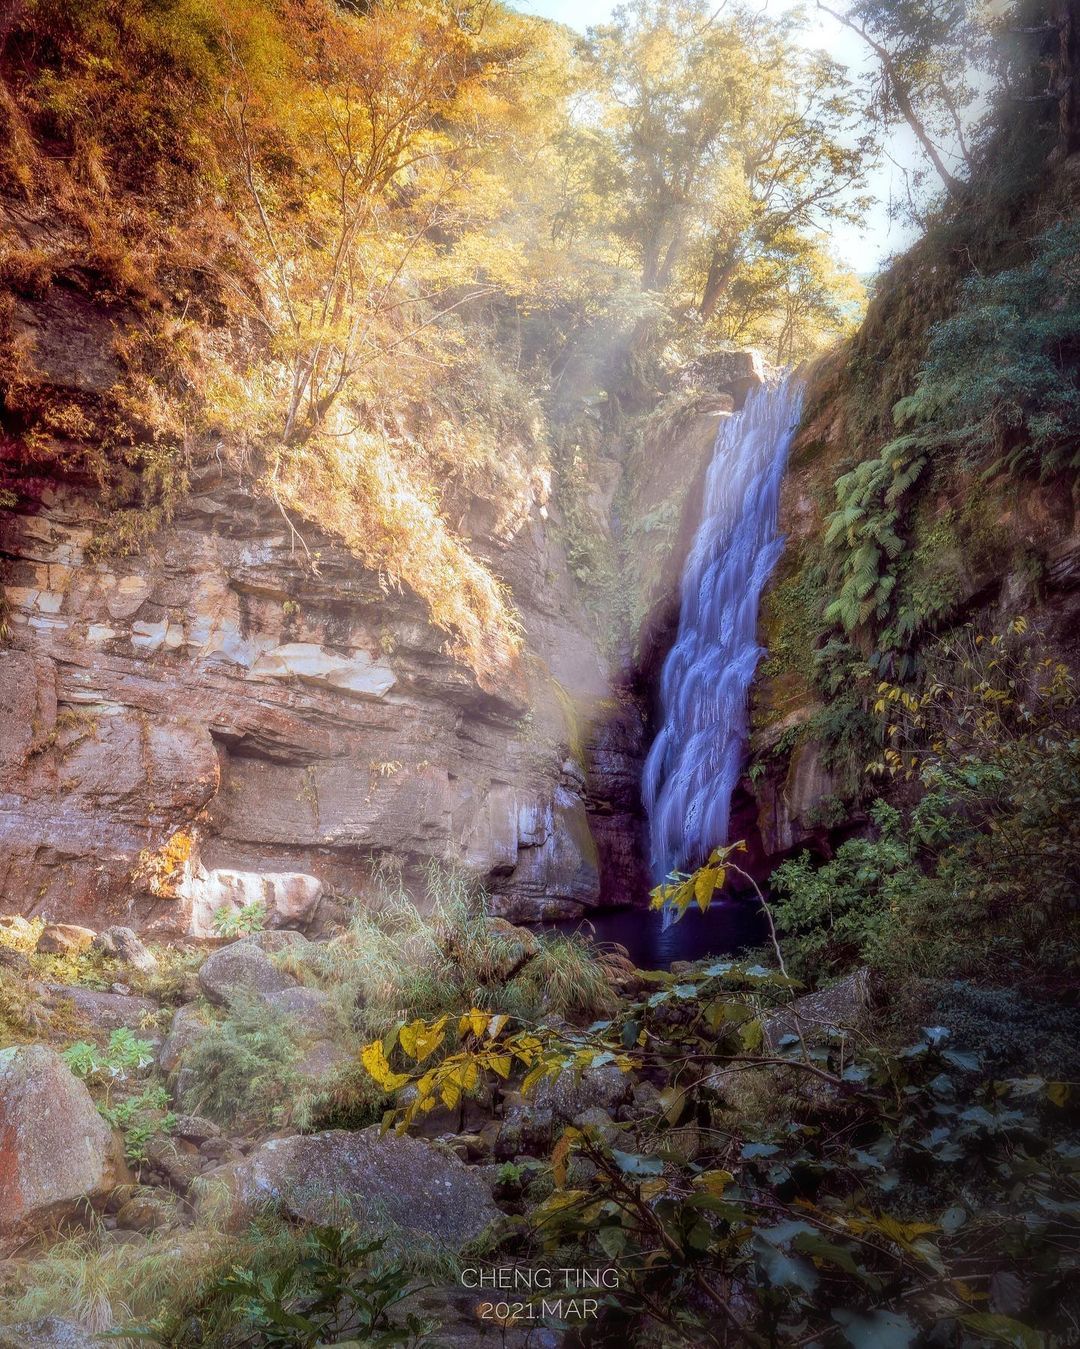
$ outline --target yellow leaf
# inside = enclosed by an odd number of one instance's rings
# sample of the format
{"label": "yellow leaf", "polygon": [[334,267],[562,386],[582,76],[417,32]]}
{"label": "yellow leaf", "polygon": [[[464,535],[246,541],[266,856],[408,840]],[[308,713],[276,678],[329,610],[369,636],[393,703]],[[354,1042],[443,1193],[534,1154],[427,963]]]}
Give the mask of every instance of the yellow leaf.
{"label": "yellow leaf", "polygon": [[504,1080],[508,1077],[512,1066],[512,1061],[510,1055],[492,1055],[488,1060],[488,1066]]}
{"label": "yellow leaf", "polygon": [[545,1075],[545,1070],[543,1065],[539,1064],[530,1071],[523,1080],[521,1088],[523,1095],[528,1095],[531,1091]]}
{"label": "yellow leaf", "polygon": [[445,1037],[446,1015],[430,1026],[421,1020],[416,1020],[408,1025],[402,1027],[399,1033],[399,1041],[404,1051],[421,1064],[441,1045]]}
{"label": "yellow leaf", "polygon": [[361,1064],[379,1086],[388,1092],[398,1090],[409,1081],[408,1075],[393,1072],[387,1060],[380,1041],[373,1041],[361,1050]]}
{"label": "yellow leaf", "polygon": [[1065,1105],[1071,1094],[1069,1083],[1059,1081],[1052,1081],[1047,1083],[1046,1092],[1047,1099],[1056,1106],[1061,1107]]}
{"label": "yellow leaf", "polygon": [[696,873],[694,881],[694,893],[698,906],[704,911],[706,910],[716,887],[716,879],[720,869],[713,867],[704,867]]}
{"label": "yellow leaf", "polygon": [[551,1161],[553,1177],[556,1188],[561,1190],[565,1187],[567,1176],[569,1154],[574,1143],[580,1135],[580,1130],[570,1127],[565,1130],[555,1145],[551,1155]]}
{"label": "yellow leaf", "polygon": [[709,1193],[718,1197],[722,1195],[727,1185],[735,1180],[732,1173],[723,1169],[716,1169],[703,1172],[694,1178],[693,1184],[695,1188],[704,1189]]}

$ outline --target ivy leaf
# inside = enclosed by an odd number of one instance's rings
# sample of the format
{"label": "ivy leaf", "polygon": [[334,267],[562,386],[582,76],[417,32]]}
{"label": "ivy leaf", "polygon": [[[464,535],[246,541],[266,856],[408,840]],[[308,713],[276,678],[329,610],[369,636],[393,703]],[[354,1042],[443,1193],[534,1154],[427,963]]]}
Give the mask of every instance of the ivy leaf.
{"label": "ivy leaf", "polygon": [[819,1283],[818,1274],[809,1263],[797,1257],[789,1256],[766,1240],[758,1233],[753,1240],[753,1246],[760,1265],[771,1287],[794,1287],[806,1293],[812,1293]]}
{"label": "ivy leaf", "polygon": [[842,1329],[845,1339],[855,1349],[907,1349],[915,1340],[918,1333],[915,1326],[905,1316],[881,1310],[865,1313],[839,1308],[832,1310],[832,1317]]}
{"label": "ivy leaf", "polygon": [[612,1155],[620,1170],[625,1174],[644,1177],[649,1176],[659,1176],[663,1170],[663,1161],[659,1158],[624,1152],[617,1149],[612,1149]]}
{"label": "ivy leaf", "polygon": [[1013,1346],[1017,1349],[1044,1349],[1044,1337],[1036,1330],[1010,1317],[988,1312],[964,1314],[959,1319],[962,1324],[979,1335],[999,1343]]}

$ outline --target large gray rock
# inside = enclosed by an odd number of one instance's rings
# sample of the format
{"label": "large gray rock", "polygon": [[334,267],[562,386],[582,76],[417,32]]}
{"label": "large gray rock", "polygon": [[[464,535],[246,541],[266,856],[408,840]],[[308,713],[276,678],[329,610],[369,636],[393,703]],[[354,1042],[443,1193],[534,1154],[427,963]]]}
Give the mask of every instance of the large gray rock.
{"label": "large gray rock", "polygon": [[49,923],[43,930],[39,938],[36,949],[39,953],[60,955],[81,953],[89,949],[96,935],[92,929],[71,923]]}
{"label": "large gray rock", "polygon": [[[277,968],[270,960],[261,945],[250,939],[243,939],[214,952],[201,966],[198,977],[200,987],[209,1001],[220,1006],[227,1006],[238,998],[251,999],[263,999],[296,986],[297,981]],[[270,934],[258,934],[264,938]]]}
{"label": "large gray rock", "polygon": [[550,1110],[559,1121],[570,1122],[584,1111],[596,1107],[609,1111],[628,1099],[633,1087],[632,1079],[611,1063],[597,1068],[588,1068],[579,1078],[572,1070],[565,1070],[555,1077],[541,1079],[528,1101],[537,1110]]}
{"label": "large gray rock", "polygon": [[81,1205],[100,1205],[117,1185],[128,1178],[120,1140],[101,1118],[85,1085],[74,1077],[58,1053],[41,1045],[0,1052],[0,1246],[73,1214]]}
{"label": "large gray rock", "polygon": [[106,955],[123,962],[141,973],[153,974],[158,968],[158,961],[129,926],[113,926],[102,931],[93,941],[92,948]]}
{"label": "large gray rock", "polygon": [[341,1028],[341,1020],[334,1002],[328,994],[319,990],[298,985],[270,994],[265,1000],[272,1011],[285,1019],[290,1030],[300,1037],[316,1040],[331,1039]]}
{"label": "large gray rock", "polygon": [[829,986],[795,999],[789,1004],[764,1017],[762,1023],[766,1045],[774,1050],[785,1036],[801,1033],[803,1040],[819,1038],[823,1032],[832,1029],[858,1029],[870,1004],[870,983],[869,970],[863,966]]}
{"label": "large gray rock", "polygon": [[159,1067],[167,1074],[173,1073],[178,1067],[184,1052],[207,1032],[210,1022],[203,1009],[194,1004],[186,1004],[176,1011],[168,1034],[159,1052]]}
{"label": "large gray rock", "polygon": [[30,1322],[24,1322],[0,1328],[0,1349],[101,1349],[101,1340],[77,1324],[54,1317],[49,1317]]}
{"label": "large gray rock", "polygon": [[483,1178],[456,1158],[408,1135],[388,1134],[380,1138],[377,1126],[358,1132],[331,1131],[313,1135],[274,1139],[265,1143],[241,1163],[214,1174],[229,1187],[234,1219],[243,1220],[268,1204],[276,1204],[292,1217],[312,1221],[339,1221],[345,1216],[368,1227],[382,1221],[454,1247],[474,1239],[499,1215]]}
{"label": "large gray rock", "polygon": [[46,988],[50,1002],[65,1002],[71,1004],[78,1018],[87,1023],[95,1030],[105,1032],[123,1028],[129,1029],[149,1039],[154,1036],[153,1021],[159,1010],[158,1004],[150,998],[129,994],[107,992],[72,985],[48,984]]}
{"label": "large gray rock", "polygon": [[275,929],[307,925],[324,893],[323,883],[312,874],[289,872],[243,871],[232,869],[207,870],[200,865],[182,883],[182,895],[191,905],[190,932],[195,936],[209,937],[214,934],[214,917],[221,910],[234,912],[250,904],[261,904],[266,912],[268,921]]}
{"label": "large gray rock", "polygon": [[529,1097],[512,1096],[495,1144],[495,1151],[498,1158],[508,1159],[521,1154],[547,1151],[565,1127],[589,1112],[600,1111],[610,1112],[629,1099],[633,1085],[630,1078],[613,1065],[587,1069],[579,1079],[572,1071],[564,1071],[554,1078],[542,1080]]}

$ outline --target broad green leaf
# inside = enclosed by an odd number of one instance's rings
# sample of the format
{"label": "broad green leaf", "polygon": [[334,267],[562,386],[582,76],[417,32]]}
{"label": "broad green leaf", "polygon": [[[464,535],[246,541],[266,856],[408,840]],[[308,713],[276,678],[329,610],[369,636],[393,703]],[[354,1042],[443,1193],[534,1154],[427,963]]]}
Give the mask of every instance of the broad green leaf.
{"label": "broad green leaf", "polygon": [[995,1342],[1013,1346],[1017,1349],[1043,1349],[1045,1338],[1039,1331],[1008,1316],[987,1312],[968,1313],[960,1317],[961,1324],[978,1334]]}
{"label": "broad green leaf", "polygon": [[626,1174],[636,1176],[659,1176],[663,1170],[663,1162],[659,1158],[624,1152],[617,1149],[612,1149],[612,1155],[619,1169]]}
{"label": "broad green leaf", "polygon": [[855,1349],[906,1349],[916,1341],[918,1330],[908,1318],[902,1315],[882,1310],[877,1310],[866,1313],[837,1308],[833,1310],[832,1317],[842,1329],[845,1339]]}
{"label": "broad green leaf", "polygon": [[798,1257],[790,1256],[766,1240],[758,1232],[752,1242],[759,1263],[770,1285],[779,1288],[795,1287],[806,1293],[812,1293],[818,1285],[819,1279],[818,1274],[808,1262]]}

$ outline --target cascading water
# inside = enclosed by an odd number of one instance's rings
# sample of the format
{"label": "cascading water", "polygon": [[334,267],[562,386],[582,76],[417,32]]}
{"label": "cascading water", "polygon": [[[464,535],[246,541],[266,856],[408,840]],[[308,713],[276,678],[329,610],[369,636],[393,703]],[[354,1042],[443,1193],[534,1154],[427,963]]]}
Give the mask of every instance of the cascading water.
{"label": "cascading water", "polygon": [[700,864],[714,847],[728,841],[729,811],[748,733],[748,689],[762,651],[756,639],[760,594],[782,550],[783,540],[777,533],[779,489],[789,446],[801,409],[802,385],[792,377],[750,393],[742,411],[721,423],[707,476],[702,518],[683,572],[678,639],[666,658],[661,677],[662,726],[645,763],[642,791],[649,819],[652,863],[656,880]]}

